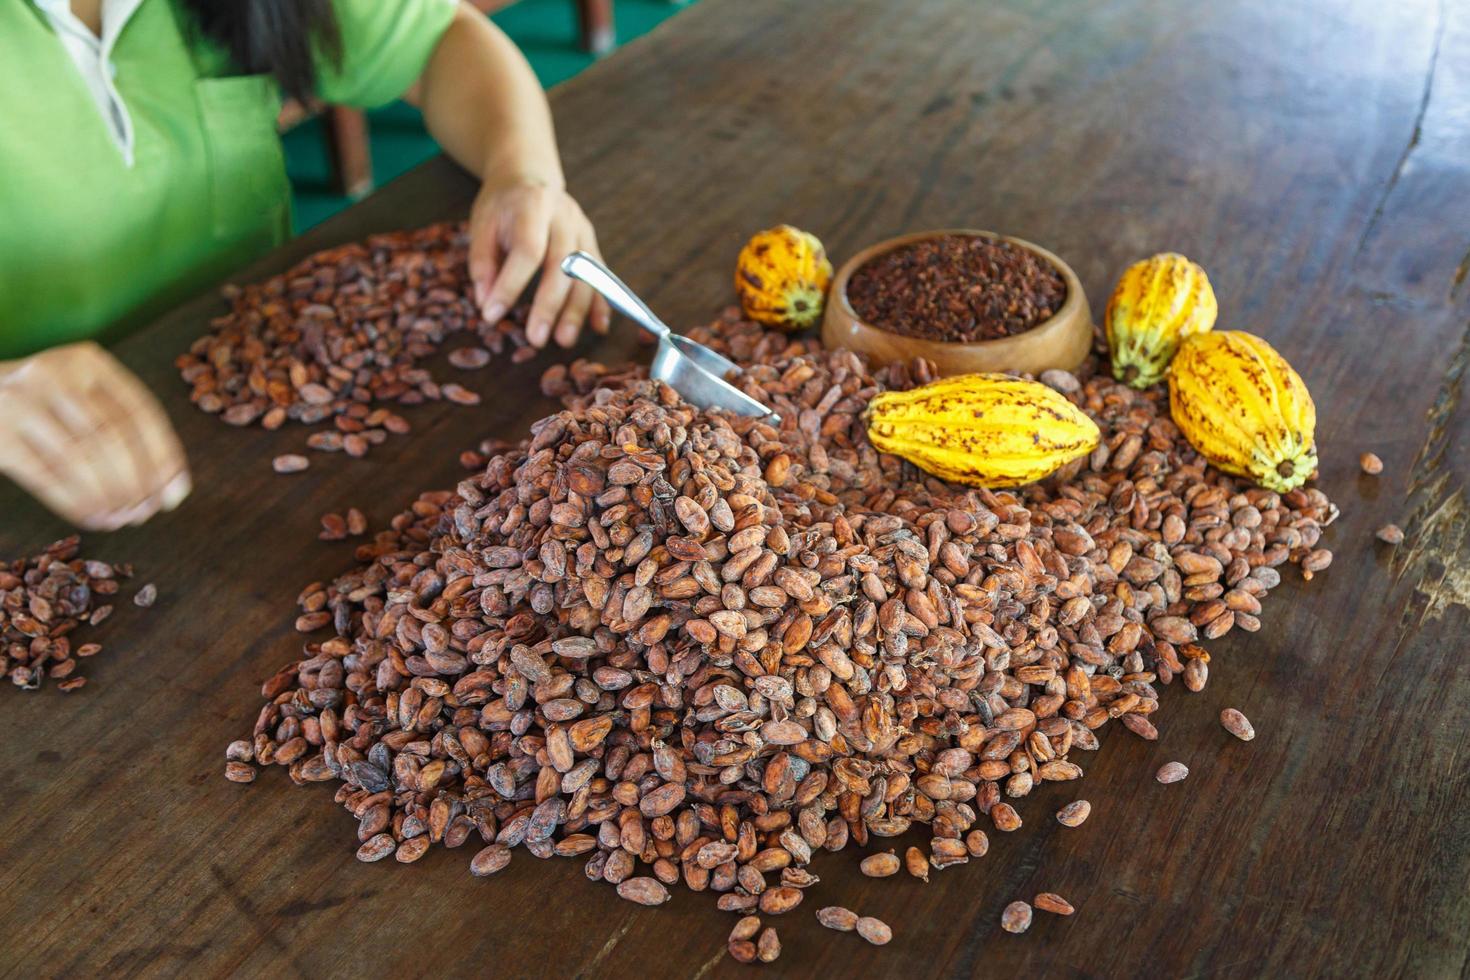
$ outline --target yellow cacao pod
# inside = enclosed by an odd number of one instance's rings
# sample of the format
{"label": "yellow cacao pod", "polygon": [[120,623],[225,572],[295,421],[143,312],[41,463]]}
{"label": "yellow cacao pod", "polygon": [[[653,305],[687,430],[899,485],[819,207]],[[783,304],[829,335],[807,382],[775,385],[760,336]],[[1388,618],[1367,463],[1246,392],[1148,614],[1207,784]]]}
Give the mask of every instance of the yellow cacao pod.
{"label": "yellow cacao pod", "polygon": [[735,285],[741,307],[748,318],[783,330],[796,331],[816,324],[822,315],[826,293],[833,271],[821,243],[814,235],[788,225],[780,225],[756,234],[743,247],[737,259]]}
{"label": "yellow cacao pod", "polygon": [[974,486],[1013,487],[1036,481],[1095,448],[1101,438],[1097,424],[1062,395],[1044,384],[997,374],[968,374],[949,377],[908,391],[886,391],[873,397],[867,411],[869,438],[878,450],[899,456],[939,478]]}
{"label": "yellow cacao pod", "polygon": [[1314,443],[1316,409],[1302,377],[1265,340],[1237,330],[1198,334],[1183,341],[1169,371],[1172,418],[1192,445],[1211,463],[1225,472],[1252,478],[1265,488],[1283,493],[1299,486],[1317,469],[1318,460]]}
{"label": "yellow cacao pod", "polygon": [[1217,302],[1204,269],[1184,256],[1173,253],[1161,253],[1132,265],[1120,278],[1110,298],[1104,319],[1110,347],[1114,377],[1136,388],[1145,388],[1162,380],[1170,362],[1184,338],[1211,330],[1217,317]]}

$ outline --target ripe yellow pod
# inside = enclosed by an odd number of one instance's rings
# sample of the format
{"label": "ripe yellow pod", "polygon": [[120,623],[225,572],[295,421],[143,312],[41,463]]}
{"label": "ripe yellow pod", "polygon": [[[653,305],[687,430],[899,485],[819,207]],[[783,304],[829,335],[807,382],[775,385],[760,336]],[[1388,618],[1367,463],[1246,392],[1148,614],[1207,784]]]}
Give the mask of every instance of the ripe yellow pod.
{"label": "ripe yellow pod", "polygon": [[748,318],[786,331],[796,331],[816,324],[822,316],[826,293],[833,271],[822,244],[814,235],[788,225],[780,225],[756,234],[743,247],[737,259],[735,285],[741,307]]}
{"label": "ripe yellow pod", "polygon": [[1267,489],[1285,493],[1303,484],[1317,468],[1318,460],[1314,442],[1316,409],[1304,381],[1282,356],[1264,340],[1242,331],[1223,331],[1196,335],[1183,341],[1169,372],[1172,417],[1188,440],[1211,464],[1226,472],[1251,478]]}
{"label": "ripe yellow pod", "polygon": [[867,413],[869,438],[877,449],[900,456],[933,475],[955,482],[996,488],[1015,487],[1038,480],[1096,447],[1101,436],[1096,423],[1063,396],[1044,384],[997,374],[965,374],[944,379],[907,391],[885,391],[872,398]]}
{"label": "ripe yellow pod", "polygon": [[1204,269],[1184,256],[1174,253],[1161,253],[1132,265],[1120,278],[1110,298],[1105,315],[1105,326],[1111,353],[1113,373],[1118,380],[1140,389],[1160,382],[1184,338],[1211,330],[1217,317],[1217,302]]}

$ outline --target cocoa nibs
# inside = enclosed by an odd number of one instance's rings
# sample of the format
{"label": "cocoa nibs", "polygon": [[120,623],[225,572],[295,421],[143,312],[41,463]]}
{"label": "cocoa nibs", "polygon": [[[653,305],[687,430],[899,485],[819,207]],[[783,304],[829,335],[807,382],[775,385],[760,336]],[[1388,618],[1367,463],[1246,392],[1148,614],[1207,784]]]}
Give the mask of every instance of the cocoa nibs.
{"label": "cocoa nibs", "polygon": [[[1110,721],[1134,714],[1156,719],[1162,685],[1205,686],[1208,637],[1258,628],[1262,602],[1281,581],[1279,567],[1317,555],[1336,508],[1314,487],[1276,495],[1209,468],[1170,422],[1167,394],[1121,386],[1091,361],[1077,374],[1073,398],[1102,428],[1100,447],[1046,482],[1007,492],[966,489],[932,479],[868,443],[862,413],[874,392],[932,379],[924,361],[872,370],[858,357],[727,317],[689,333],[747,367],[736,382],[782,415],[782,425],[695,410],[641,371],[576,362],[547,370],[542,388],[567,408],[534,424],[523,443],[481,445],[482,466],[451,490],[428,492],[357,548],[358,564],[330,583],[311,583],[299,596],[304,652],[265,682],[254,730],[227,751],[228,779],[251,780],[261,765],[283,766],[297,783],[335,782],[337,801],[355,817],[360,860],[418,860],[428,847],[469,848],[471,874],[494,874],[516,855],[579,857],[587,875],[639,904],[661,904],[680,881],[738,916],[777,916],[816,904],[813,855],[859,846],[879,876],[918,865],[890,839],[923,825],[930,873],[986,857],[988,822],[1005,833],[1041,783],[1075,781]],[[822,924],[886,943],[891,930],[832,905],[816,912]],[[1079,823],[1087,807],[1067,806],[1057,819]]]}
{"label": "cocoa nibs", "polygon": [[[97,626],[111,615],[121,579],[132,576],[131,566],[77,558],[81,539],[74,535],[51,544],[39,555],[0,564],[0,671],[22,690],[38,690],[49,680],[66,693],[85,686],[87,679],[77,673],[81,661],[102,652],[102,644],[78,641],[89,626]],[[140,609],[153,605],[157,588],[150,583],[139,589],[132,600]]]}
{"label": "cocoa nibs", "polygon": [[[407,433],[409,422],[388,407],[442,399],[473,406],[479,397],[456,383],[440,385],[420,362],[438,352],[454,334],[474,336],[478,344],[453,350],[448,361],[456,368],[473,370],[508,352],[516,363],[536,355],[524,335],[525,306],[518,307],[497,325],[485,325],[473,303],[467,268],[467,232],[462,224],[440,224],[417,230],[395,232],[316,253],[285,273],[256,284],[226,287],[223,292],[232,309],[175,361],[193,401],[203,411],[220,416],[227,424],[275,429],[289,422],[332,425],[306,440],[311,449],[361,457],[392,434]],[[276,472],[293,473],[305,468],[296,455],[277,457]]]}
{"label": "cocoa nibs", "polygon": [[1033,252],[1005,241],[965,235],[946,235],[910,243],[877,255],[855,270],[848,281],[846,295],[853,310],[864,323],[894,333],[928,340],[958,342],[997,339],[1028,331],[1055,314],[1066,298],[1067,287],[1058,270]]}

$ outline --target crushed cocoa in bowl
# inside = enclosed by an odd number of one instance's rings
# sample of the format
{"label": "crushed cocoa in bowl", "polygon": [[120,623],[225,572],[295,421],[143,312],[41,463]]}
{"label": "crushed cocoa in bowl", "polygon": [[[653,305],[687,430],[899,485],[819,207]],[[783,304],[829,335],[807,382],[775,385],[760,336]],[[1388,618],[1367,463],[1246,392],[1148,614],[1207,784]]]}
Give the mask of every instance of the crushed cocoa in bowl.
{"label": "crushed cocoa in bowl", "polygon": [[[780,413],[782,424],[699,411],[638,369],[611,371],[585,361],[547,371],[542,388],[567,406],[538,422],[520,445],[483,446],[484,464],[454,490],[425,493],[358,551],[358,567],[302,591],[298,629],[312,633],[302,654],[266,681],[252,736],[230,745],[226,778],[248,783],[260,765],[283,765],[296,783],[336,782],[336,800],[356,818],[360,860],[417,860],[429,846],[463,847],[472,875],[499,872],[516,853],[581,858],[588,878],[612,884],[626,901],[658,906],[679,881],[740,916],[778,916],[797,908],[819,879],[807,868],[814,854],[855,845],[887,853],[887,839],[926,826],[928,865],[938,870],[984,858],[990,846],[982,821],[1010,830],[1037,785],[1083,777],[1081,761],[1113,719],[1159,720],[1161,688],[1181,676],[1193,691],[1206,682],[1204,638],[1258,628],[1262,601],[1280,582],[1279,567],[1308,559],[1336,510],[1317,488],[1270,493],[1209,468],[1172,423],[1165,390],[1133,391],[1088,362],[1070,395],[1103,429],[1099,448],[1045,482],[1006,492],[968,489],[934,479],[869,444],[862,413],[874,392],[930,380],[925,361],[872,371],[859,357],[728,318],[690,333],[746,367],[736,383]],[[816,912],[821,924],[887,943],[888,927],[834,906]],[[737,959],[762,951],[744,928],[734,940]],[[892,878],[897,854],[885,854],[866,868]],[[1057,817],[1075,827],[1088,808],[1078,802]]]}
{"label": "crushed cocoa in bowl", "polygon": [[978,236],[950,234],[915,241],[876,255],[852,272],[845,291],[852,309],[865,324],[897,334],[933,341],[968,342],[1003,338],[1028,331],[1053,316],[1065,301],[1068,288],[1059,271],[1041,256],[1007,241]]}

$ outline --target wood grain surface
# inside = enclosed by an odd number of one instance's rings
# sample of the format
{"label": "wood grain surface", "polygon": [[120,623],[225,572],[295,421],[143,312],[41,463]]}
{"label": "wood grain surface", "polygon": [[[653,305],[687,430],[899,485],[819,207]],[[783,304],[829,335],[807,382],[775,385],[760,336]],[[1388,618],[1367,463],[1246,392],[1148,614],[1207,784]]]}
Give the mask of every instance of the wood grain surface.
{"label": "wood grain surface", "polygon": [[[1097,310],[1127,262],[1167,247],[1207,266],[1221,303],[1220,325],[1267,336],[1307,377],[1320,408],[1321,484],[1344,511],[1325,539],[1337,561],[1309,584],[1293,572],[1269,600],[1263,632],[1218,641],[1206,692],[1166,691],[1157,744],[1111,729],[1080,783],[1047,785],[1022,802],[1023,829],[995,836],[988,857],[919,881],[861,879],[852,852],[817,859],[818,891],[778,925],[786,951],[772,971],[793,976],[1464,976],[1470,967],[1470,558],[1465,373],[1470,348],[1470,7],[1453,1],[1083,0],[705,0],[552,95],[572,188],[595,219],[609,263],[674,324],[698,322],[730,300],[732,259],[747,233],[781,220],[818,232],[838,260],[884,236],[927,227],[985,226],[1045,244],[1077,269]],[[352,545],[316,541],[318,515],[356,504],[380,523],[424,488],[453,486],[457,453],[488,433],[513,438],[549,409],[534,382],[551,357],[465,376],[488,399],[478,410],[431,404],[407,412],[416,432],[360,460],[322,456],[301,476],[272,475],[269,458],[302,445],[303,429],[236,431],[192,409],[170,362],[223,307],[213,294],[186,305],[120,345],[117,353],[162,396],[191,454],[198,489],[184,507],[139,529],[85,539],[88,554],[132,562],[161,595],[151,611],[125,606],[95,633],[108,646],[79,694],[0,692],[0,974],[19,976],[742,976],[722,950],[734,918],[682,889],[660,910],[636,908],[583,877],[580,861],[517,859],[489,881],[467,875],[471,849],[435,850],[415,866],[356,862],[354,824],[324,786],[296,788],[276,769],[246,787],[222,779],[224,745],[251,730],[262,680],[298,652],[293,603],[300,586],[348,567]],[[466,213],[473,184],[436,160],[239,275],[256,279],[326,245]],[[11,486],[0,488],[0,554],[30,553],[67,530]],[[815,925],[813,907],[839,903],[891,922],[896,939],[883,950]],[[1070,920],[1041,914],[1023,937],[999,930],[1001,908],[1040,891],[1060,892],[1079,907]],[[1216,719],[1226,705],[1244,709],[1259,734],[1249,745],[1227,737]],[[1084,827],[1067,831],[1050,814],[1079,793],[1095,807]],[[1151,773],[1170,758],[1189,764],[1190,779],[1164,788]],[[1404,524],[1407,540],[1392,554],[1371,533],[1388,520]],[[1360,476],[1355,459],[1370,448],[1388,464],[1380,478]],[[635,350],[626,327],[597,353],[616,357]]]}

